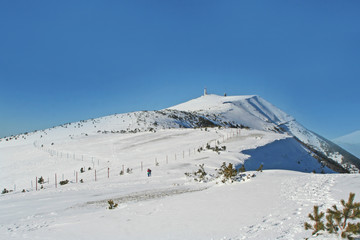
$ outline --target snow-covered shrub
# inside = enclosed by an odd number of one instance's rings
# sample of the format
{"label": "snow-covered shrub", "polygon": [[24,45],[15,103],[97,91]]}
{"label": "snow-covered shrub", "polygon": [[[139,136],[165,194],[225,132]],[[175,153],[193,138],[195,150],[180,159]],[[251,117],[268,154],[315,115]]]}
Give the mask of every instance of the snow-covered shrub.
{"label": "snow-covered shrub", "polygon": [[244,164],[238,169],[239,173],[247,172],[246,171],[245,166]]}
{"label": "snow-covered shrub", "polygon": [[192,173],[186,173],[184,174],[188,177],[194,178],[194,180],[200,182],[204,182],[208,181],[207,174],[205,170],[204,169],[204,164],[200,164],[198,170]]}
{"label": "snow-covered shrub", "polygon": [[9,189],[8,191],[5,187],[2,192],[2,194],[4,194],[9,193]]}
{"label": "snow-covered shrub", "polygon": [[128,168],[127,168],[126,172],[129,174],[133,173],[132,172],[132,169]]}
{"label": "snow-covered shrub", "polygon": [[263,164],[262,163],[256,171],[261,172],[262,172],[263,168]]}
{"label": "snow-covered shrub", "polygon": [[323,230],[330,234],[334,234],[350,240],[354,239],[360,236],[360,222],[355,223],[355,221],[360,219],[360,203],[354,202],[355,193],[350,193],[348,201],[346,202],[342,199],[340,202],[342,206],[342,209],[340,209],[335,205],[334,205],[326,211],[326,225],[323,221],[324,213],[322,212],[319,213],[319,207],[314,205],[314,214],[308,214],[310,220],[315,221],[314,226],[306,222],[304,226],[306,231],[307,229],[315,230],[311,233],[316,236],[320,234]]}
{"label": "snow-covered shrub", "polygon": [[235,168],[232,163],[229,163],[227,167],[225,162],[223,162],[220,169],[217,170],[218,174],[218,175],[223,183],[230,181],[231,183],[237,180],[238,180],[239,176],[238,177],[238,172]]}
{"label": "snow-covered shrub", "polygon": [[65,185],[69,183],[69,180],[62,180],[64,181],[60,181],[60,185]]}
{"label": "snow-covered shrub", "polygon": [[44,182],[44,180],[42,176],[38,179],[38,183],[41,184],[45,183]]}
{"label": "snow-covered shrub", "polygon": [[116,205],[113,200],[108,200],[109,207],[107,208],[112,209],[114,209],[118,206],[117,202]]}
{"label": "snow-covered shrub", "polygon": [[85,171],[83,167],[80,169],[80,173],[84,173]]}
{"label": "snow-covered shrub", "polygon": [[124,175],[124,171],[122,169],[120,172],[120,175]]}

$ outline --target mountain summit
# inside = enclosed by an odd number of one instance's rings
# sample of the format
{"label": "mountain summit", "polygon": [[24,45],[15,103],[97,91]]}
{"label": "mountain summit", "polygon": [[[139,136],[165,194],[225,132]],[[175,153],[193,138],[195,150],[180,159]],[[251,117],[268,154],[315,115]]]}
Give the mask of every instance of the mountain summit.
{"label": "mountain summit", "polygon": [[[0,139],[0,146],[12,146],[21,144],[25,142],[30,143],[37,147],[52,143],[58,141],[62,142],[89,136],[97,136],[105,134],[119,134],[149,132],[155,132],[160,130],[186,128],[210,128],[217,127],[250,129],[277,134],[283,138],[292,138],[292,142],[278,142],[275,147],[279,155],[283,148],[295,147],[291,154],[298,154],[301,148],[306,149],[308,155],[320,163],[336,172],[358,172],[360,168],[360,160],[337,145],[317,134],[305,128],[292,117],[257,95],[233,96],[220,96],[211,94],[207,95],[158,111],[144,111],[121,114],[116,114],[99,118],[65,124],[52,128]],[[289,153],[283,153],[279,158],[295,160],[300,163],[306,156],[293,156],[284,157]],[[272,166],[280,169],[284,167],[281,163]],[[257,149],[256,141],[253,148]]]}
{"label": "mountain summit", "polygon": [[168,108],[174,110],[186,111],[205,116],[213,121],[220,119],[224,122],[230,123],[236,125],[241,125],[260,130],[282,132],[293,136],[296,140],[307,148],[319,159],[330,164],[332,169],[339,172],[357,172],[360,168],[360,160],[356,157],[332,142],[321,136],[307,129],[295,120],[295,118],[287,114],[262,98],[256,95],[236,96],[205,95],[200,97],[178,105]]}
{"label": "mountain summit", "polygon": [[260,97],[255,95],[237,96],[228,96],[206,95],[169,108],[170,109],[195,112],[199,114],[207,115],[212,114],[220,116],[222,120],[233,122],[245,125],[251,128],[262,130],[272,130],[275,126],[283,124],[295,119],[274,106]]}

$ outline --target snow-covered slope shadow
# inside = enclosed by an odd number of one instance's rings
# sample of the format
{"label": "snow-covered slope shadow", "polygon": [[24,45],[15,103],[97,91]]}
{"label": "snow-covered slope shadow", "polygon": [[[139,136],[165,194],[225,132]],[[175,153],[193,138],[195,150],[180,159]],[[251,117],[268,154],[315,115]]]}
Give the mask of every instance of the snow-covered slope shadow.
{"label": "snow-covered slope shadow", "polygon": [[277,140],[264,146],[249,150],[242,151],[242,153],[250,156],[245,162],[245,166],[246,170],[254,170],[258,169],[261,164],[263,164],[263,169],[278,169],[291,170],[303,172],[312,172],[314,171],[318,173],[322,172],[327,173],[334,173],[334,171],[324,166],[320,163],[298,142],[293,138],[287,138],[285,139]]}

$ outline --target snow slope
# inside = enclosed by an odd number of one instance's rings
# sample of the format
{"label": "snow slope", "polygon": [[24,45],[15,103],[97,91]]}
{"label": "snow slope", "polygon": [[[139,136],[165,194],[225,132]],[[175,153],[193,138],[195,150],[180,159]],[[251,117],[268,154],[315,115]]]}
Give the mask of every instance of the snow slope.
{"label": "snow slope", "polygon": [[299,123],[291,116],[282,111],[270,103],[260,97],[255,95],[243,96],[228,96],[206,95],[187,102],[170,108],[183,111],[190,111],[202,114],[211,118],[211,116],[217,116],[215,119],[219,118],[225,121],[235,124],[241,124],[255,129],[259,129],[267,131],[274,131],[285,132],[295,137],[325,161],[335,161],[332,164],[337,171],[341,171],[340,168],[344,168],[352,172],[358,172],[360,168],[360,159],[357,158],[323,137],[307,129]]}
{"label": "snow slope", "polygon": [[360,158],[360,130],[338,138],[337,138],[333,140],[332,141],[348,151],[353,154],[357,157]]}
{"label": "snow slope", "polygon": [[[258,159],[276,159],[281,155],[283,161],[289,161],[289,166],[300,171],[305,171],[291,156],[298,152],[306,156],[306,148],[300,149],[296,141],[283,134],[258,130],[214,129],[166,129],[155,132],[144,132],[121,134],[100,134],[92,136],[83,136],[63,141],[56,141],[51,150],[58,152],[52,156],[43,149],[30,144],[13,156],[14,166],[3,171],[13,173],[4,178],[2,174],[1,182],[12,180],[13,175],[24,180],[23,185],[17,181],[17,191],[0,195],[0,239],[110,239],[114,238],[137,239],[279,239],[287,240],[308,238],[311,234],[303,230],[303,224],[314,204],[321,204],[323,208],[331,206],[341,198],[346,198],[350,191],[360,192],[359,175],[316,174],[279,170],[267,170],[245,181],[231,184],[223,184],[217,180],[206,183],[199,183],[185,177],[184,173],[196,170],[200,164],[205,164],[205,170],[210,174],[214,174],[222,162],[230,162],[236,165],[245,164],[249,171],[252,157],[259,163]],[[25,178],[34,180],[35,176],[49,177],[50,182],[43,185],[44,189],[36,191]],[[211,150],[197,152],[197,148],[208,143],[212,146],[218,141],[227,149],[219,154]],[[54,171],[71,181],[68,185],[55,187],[53,176]],[[59,152],[72,152],[76,156],[82,154],[97,155],[94,165],[91,158],[76,158],[60,156]],[[79,171],[80,166],[85,166],[85,173],[78,173],[85,183],[77,183],[73,171]],[[310,161],[306,167],[322,169],[319,163],[311,158],[305,159]],[[113,199],[120,206],[114,210],[107,209],[109,199]],[[123,165],[132,169],[132,174],[119,175]],[[19,154],[25,149],[38,151],[37,160],[33,159],[33,153]],[[27,164],[25,160],[27,156],[37,163],[36,167]],[[152,177],[146,177],[146,168],[152,168]],[[6,151],[9,155],[12,150],[5,146],[0,152]],[[282,148],[277,145],[284,140],[287,148]],[[264,167],[273,162],[263,161]],[[95,169],[98,173],[96,182],[94,178]],[[109,178],[106,168],[110,168]],[[26,192],[21,192],[21,188],[26,188]],[[142,160],[144,169],[140,170]],[[250,151],[256,151],[250,157]],[[95,167],[88,171],[88,166]],[[251,175],[253,171],[245,173]]]}
{"label": "snow slope", "polygon": [[[184,239],[302,239],[311,235],[303,229],[303,224],[315,203],[325,208],[348,196],[349,192],[360,193],[359,174],[346,175],[336,174],[317,159],[315,153],[291,134],[278,127],[295,122],[293,118],[257,96],[244,96],[224,97],[208,95],[168,109],[120,114],[62,125],[52,128],[5,138],[0,140],[0,187],[12,191],[0,196],[0,239]],[[243,174],[241,182],[223,184],[217,176],[217,171],[223,162],[231,163],[238,168],[244,164],[247,172]],[[209,179],[206,183],[200,183],[184,175],[198,170],[202,163]],[[110,198],[120,205],[114,210],[107,209]],[[44,177],[45,183],[36,185],[36,178]],[[265,172],[254,172],[261,164],[265,167]],[[148,178],[145,171],[152,168],[152,176]],[[70,180],[67,185],[59,185],[61,180]],[[216,146],[223,150],[217,151],[210,150]],[[313,171],[333,174],[312,174]],[[326,234],[323,239],[334,239]],[[86,172],[80,173],[82,167]]]}

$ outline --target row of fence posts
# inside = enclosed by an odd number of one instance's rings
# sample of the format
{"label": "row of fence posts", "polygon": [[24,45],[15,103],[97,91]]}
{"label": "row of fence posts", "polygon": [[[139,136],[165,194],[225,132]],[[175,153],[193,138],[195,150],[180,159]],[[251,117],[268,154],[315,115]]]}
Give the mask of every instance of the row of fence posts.
{"label": "row of fence posts", "polygon": [[[227,134],[227,138],[226,140],[224,135],[222,138],[223,142],[224,142],[232,137],[237,136],[235,135],[240,135],[240,130],[237,130],[236,133],[232,132]],[[94,170],[94,157],[92,157],[92,160],[94,172],[94,180],[97,181],[97,172],[95,168]],[[55,152],[58,154],[52,154],[58,156],[59,152],[54,150],[48,149],[42,149],[50,153],[51,152]],[[75,180],[76,183],[78,183],[78,172],[74,170]],[[54,176],[55,180],[55,188],[57,188],[58,181],[57,180],[57,176],[56,172]],[[110,178],[110,167],[108,167],[107,170],[107,178]],[[38,177],[36,177],[36,186],[35,188],[37,192],[38,190]],[[73,159],[77,159],[75,158],[75,154],[76,153],[72,154],[67,153],[67,157],[68,159],[70,155],[73,155]],[[144,165],[142,161],[141,160],[140,168],[141,166],[141,171],[143,171]],[[159,162],[157,161],[157,157],[155,157],[155,166],[158,166]],[[220,144],[220,140],[212,140],[215,141],[215,145]],[[166,164],[168,164],[169,160],[169,158],[167,154],[166,156]],[[122,165],[122,171],[124,174],[125,170],[125,166],[123,165]],[[185,158],[185,150],[182,151],[183,159]],[[175,162],[177,159],[177,155],[175,152],[174,156]],[[191,155],[191,149],[189,149],[189,158]],[[204,146],[209,145],[210,145],[212,141],[209,142]],[[31,180],[31,187],[33,190],[33,183]],[[14,184],[14,191],[16,191],[16,184]],[[196,153],[196,148],[194,148],[194,156]],[[62,179],[64,182],[64,174],[62,174]],[[62,157],[62,152],[60,152],[60,156]],[[98,166],[100,161],[98,158]],[[48,179],[48,185],[50,182],[48,177]],[[82,160],[84,159],[83,156],[85,155],[82,155]],[[35,142],[33,146],[36,146]]]}

